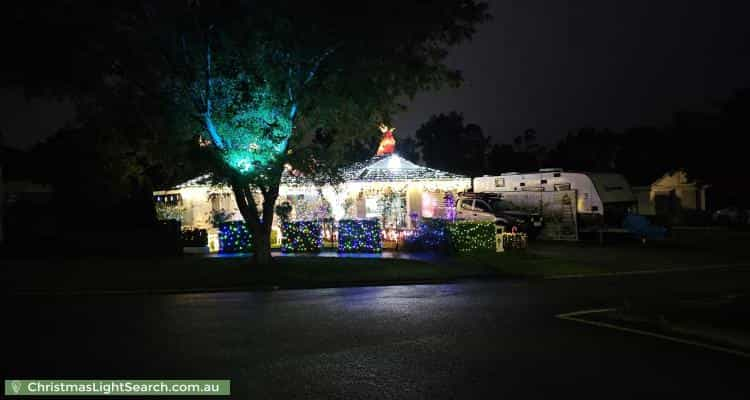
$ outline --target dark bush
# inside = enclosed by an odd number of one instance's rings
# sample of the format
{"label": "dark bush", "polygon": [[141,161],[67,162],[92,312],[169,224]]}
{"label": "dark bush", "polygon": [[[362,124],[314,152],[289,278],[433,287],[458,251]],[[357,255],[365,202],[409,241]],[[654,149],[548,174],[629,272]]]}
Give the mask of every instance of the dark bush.
{"label": "dark bush", "polygon": [[183,247],[203,247],[208,245],[208,237],[206,229],[183,229],[181,233],[181,239]]}

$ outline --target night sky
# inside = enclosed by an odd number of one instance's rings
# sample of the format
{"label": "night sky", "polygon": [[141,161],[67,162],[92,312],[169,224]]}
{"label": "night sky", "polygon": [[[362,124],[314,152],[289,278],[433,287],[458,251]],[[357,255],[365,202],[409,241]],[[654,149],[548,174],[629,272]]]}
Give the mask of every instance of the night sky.
{"label": "night sky", "polygon": [[[658,124],[668,121],[673,111],[684,109],[699,109],[709,102],[727,97],[736,88],[750,86],[750,24],[748,20],[750,6],[747,1],[603,0],[550,1],[536,0],[511,1],[495,0],[489,2],[494,19],[481,27],[474,40],[452,50],[448,64],[464,71],[465,83],[462,88],[421,94],[410,104],[410,111],[396,117],[397,136],[413,133],[431,114],[456,110],[465,114],[467,122],[478,123],[495,143],[507,142],[527,128],[535,128],[542,143],[551,143],[572,129],[587,127],[621,129],[635,125]],[[38,101],[26,102],[21,94],[4,91],[0,93],[0,129],[5,132],[7,145],[26,147],[51,134],[73,114],[71,105]]]}

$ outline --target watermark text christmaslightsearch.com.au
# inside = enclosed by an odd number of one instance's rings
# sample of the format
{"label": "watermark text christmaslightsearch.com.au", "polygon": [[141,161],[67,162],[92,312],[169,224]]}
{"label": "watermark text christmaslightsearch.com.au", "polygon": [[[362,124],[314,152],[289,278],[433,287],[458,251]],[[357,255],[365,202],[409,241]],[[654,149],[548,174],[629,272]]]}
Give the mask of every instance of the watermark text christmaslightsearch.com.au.
{"label": "watermark text christmaslightsearch.com.au", "polygon": [[80,396],[116,396],[120,395],[133,396],[230,396],[230,380],[224,380],[35,380],[5,380],[4,396],[69,396],[73,395]]}

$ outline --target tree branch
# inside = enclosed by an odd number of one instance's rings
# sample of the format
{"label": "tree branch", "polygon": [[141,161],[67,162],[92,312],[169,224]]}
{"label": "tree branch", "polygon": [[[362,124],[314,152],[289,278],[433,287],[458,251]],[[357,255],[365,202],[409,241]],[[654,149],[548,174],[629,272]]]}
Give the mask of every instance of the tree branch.
{"label": "tree branch", "polygon": [[319,68],[322,61],[332,54],[336,49],[342,45],[339,43],[326,49],[321,55],[313,59],[313,67],[309,70],[306,78],[303,82],[303,86],[310,82]]}

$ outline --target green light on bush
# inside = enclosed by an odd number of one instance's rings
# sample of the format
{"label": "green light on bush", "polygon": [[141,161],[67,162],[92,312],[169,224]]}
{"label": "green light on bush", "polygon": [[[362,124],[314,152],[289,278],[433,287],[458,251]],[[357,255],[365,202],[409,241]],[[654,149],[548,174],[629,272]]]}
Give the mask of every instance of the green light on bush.
{"label": "green light on bush", "polygon": [[322,247],[322,234],[321,223],[318,221],[297,221],[293,222],[284,222],[281,227],[283,236],[282,241],[282,252],[286,253],[293,252],[319,252]]}
{"label": "green light on bush", "polygon": [[462,222],[449,223],[447,226],[453,249],[458,252],[471,252],[496,251],[496,228],[493,222]]}
{"label": "green light on bush", "polygon": [[343,253],[364,252],[376,253],[382,251],[382,245],[381,226],[379,221],[374,218],[369,220],[340,220],[338,227],[338,251]]}
{"label": "green light on bush", "polygon": [[226,253],[247,252],[252,251],[252,236],[244,221],[228,221],[220,224],[219,231],[219,237],[220,253]]}

